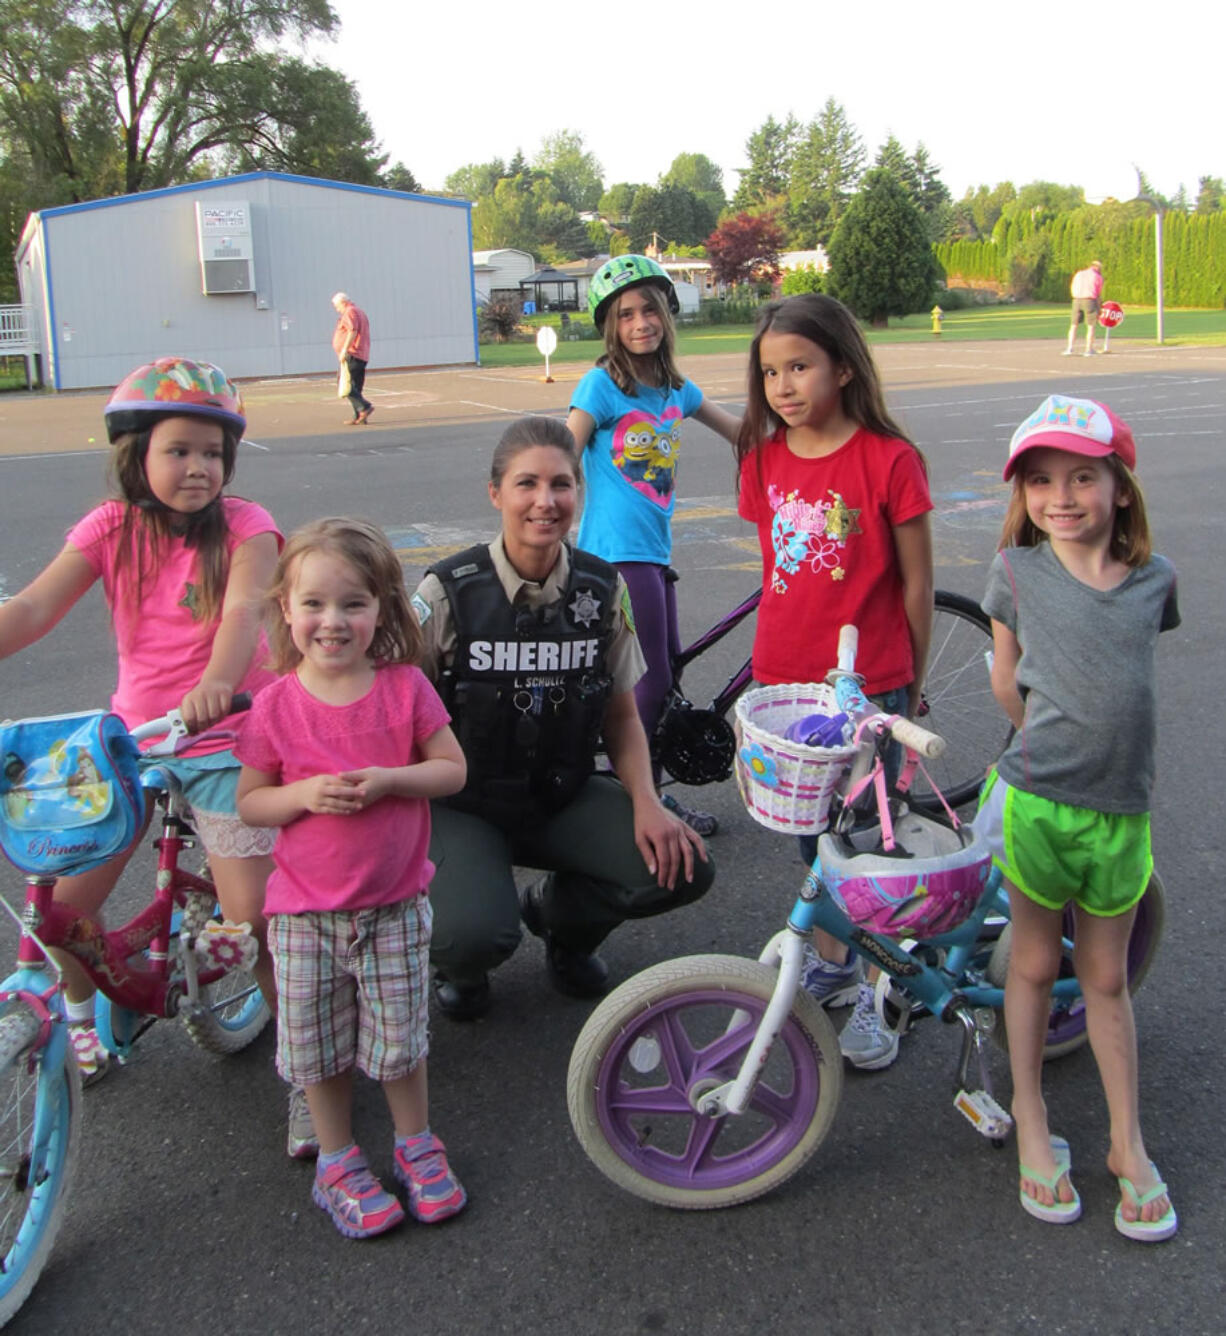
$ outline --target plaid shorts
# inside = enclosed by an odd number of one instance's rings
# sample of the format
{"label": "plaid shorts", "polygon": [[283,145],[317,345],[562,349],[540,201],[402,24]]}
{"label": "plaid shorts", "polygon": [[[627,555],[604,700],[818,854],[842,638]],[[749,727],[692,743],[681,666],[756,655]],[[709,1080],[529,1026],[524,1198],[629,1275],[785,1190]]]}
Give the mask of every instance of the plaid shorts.
{"label": "plaid shorts", "polygon": [[281,1076],[294,1085],[311,1085],[357,1067],[376,1081],[391,1081],[409,1074],[427,1054],[428,958],[433,913],[426,894],[393,904],[363,910],[270,915],[268,922],[268,940],[274,966],[278,999],[276,1066]]}

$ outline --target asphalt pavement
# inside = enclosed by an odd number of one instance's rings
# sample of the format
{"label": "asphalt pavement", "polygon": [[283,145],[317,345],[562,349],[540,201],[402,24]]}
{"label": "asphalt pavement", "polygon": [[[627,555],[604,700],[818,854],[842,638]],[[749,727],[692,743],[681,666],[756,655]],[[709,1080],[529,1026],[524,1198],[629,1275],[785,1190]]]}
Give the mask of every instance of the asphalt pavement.
{"label": "asphalt pavement", "polygon": [[[1070,1139],[1085,1216],[1072,1227],[1043,1226],[1018,1206],[1015,1150],[993,1150],[951,1107],[957,1033],[930,1018],[904,1039],[898,1063],[882,1074],[849,1073],[834,1130],[806,1167],[783,1187],[747,1207],[686,1214],[647,1205],[611,1186],[583,1156],[566,1112],[566,1062],[589,1007],[552,991],[535,938],[494,975],[495,1005],[486,1020],[465,1026],[434,1018],[430,1063],[432,1120],[471,1196],[468,1211],[442,1227],[408,1226],[376,1242],[345,1242],[310,1200],[310,1169],[284,1156],[284,1093],[273,1071],[271,1031],[237,1057],[211,1059],[170,1021],[147,1034],[133,1062],[87,1092],[84,1156],[68,1219],[39,1287],[9,1328],[13,1332],[317,1333],[410,1330],[424,1336],[469,1332],[571,1336],[670,1333],[1058,1333],[1221,1331],[1226,1155],[1220,1135],[1221,893],[1220,725],[1209,709],[1226,647],[1220,569],[1226,350],[1113,346],[1110,357],[1064,359],[1047,343],[931,344],[877,349],[890,400],[931,464],[938,585],[978,597],[1008,495],[999,475],[1011,429],[1051,390],[1102,397],[1134,426],[1156,544],[1179,568],[1183,626],[1159,645],[1160,741],[1153,841],[1170,900],[1164,945],[1137,1002],[1145,1133],[1180,1211],[1180,1234],[1160,1247],[1127,1242],[1111,1228],[1117,1188],[1103,1166],[1108,1130],[1094,1063],[1084,1050],[1047,1068],[1052,1125]],[[582,367],[559,366],[550,385],[533,369],[371,374],[367,388],[377,408],[369,427],[346,429],[330,380],[259,382],[246,386],[252,446],[242,452],[234,490],[267,504],[286,530],[320,513],[365,513],[392,534],[412,583],[433,558],[496,531],[484,484],[491,449],[505,419],[522,411],[563,412]],[[104,492],[100,394],[0,397],[0,595],[12,595],[54,554],[69,526]],[[715,886],[702,904],[617,930],[604,951],[618,981],[663,958],[711,951],[753,956],[783,920],[802,873],[790,840],[753,825],[730,783],[685,794],[720,815]],[[718,438],[690,423],[683,446],[675,540],[684,633],[705,628],[755,584],[757,539],[735,516],[730,453]],[[0,713],[14,717],[105,704],[115,669],[105,610],[95,590],[43,641],[0,664]],[[742,399],[743,356],[689,358],[685,368],[710,396],[733,407]],[[356,1126],[377,1170],[390,1170],[390,1130],[378,1090],[358,1085]],[[689,682],[696,696],[715,691],[747,651],[748,632],[697,664]],[[139,872],[117,890],[111,919],[140,905]],[[5,866],[0,891],[19,902],[20,878]],[[992,1073],[1007,1100],[1007,1062],[997,1054]]]}

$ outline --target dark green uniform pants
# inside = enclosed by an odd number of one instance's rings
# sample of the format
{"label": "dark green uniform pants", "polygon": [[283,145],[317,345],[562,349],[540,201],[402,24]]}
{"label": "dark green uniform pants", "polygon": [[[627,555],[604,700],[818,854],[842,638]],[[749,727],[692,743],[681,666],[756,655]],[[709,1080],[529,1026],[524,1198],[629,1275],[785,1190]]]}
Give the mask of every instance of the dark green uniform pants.
{"label": "dark green uniform pants", "polygon": [[658,886],[635,846],[632,801],[613,777],[592,776],[568,806],[541,823],[518,823],[508,829],[439,803],[431,804],[432,836],[429,855],[437,869],[429,892],[434,915],[431,961],[456,983],[473,982],[513,954],[521,938],[519,902],[511,867],[539,868],[553,874],[546,879],[541,899],[543,925],[564,948],[591,953],[620,922],[659,914],[700,899],[713,882],[715,864],[696,859],[692,881],[681,881],[671,890]]}

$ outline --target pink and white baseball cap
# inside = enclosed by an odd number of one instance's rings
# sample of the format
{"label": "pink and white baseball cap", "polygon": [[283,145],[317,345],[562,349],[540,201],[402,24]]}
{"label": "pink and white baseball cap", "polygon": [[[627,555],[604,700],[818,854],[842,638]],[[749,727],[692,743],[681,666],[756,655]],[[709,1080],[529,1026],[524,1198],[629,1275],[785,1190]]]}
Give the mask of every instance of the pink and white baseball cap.
{"label": "pink and white baseball cap", "polygon": [[1105,457],[1115,453],[1131,471],[1136,466],[1136,447],[1131,428],[1104,404],[1092,400],[1054,394],[1048,396],[1039,406],[1014,432],[1003,476],[1006,481],[1012,476],[1020,456],[1028,449],[1044,446],[1092,457]]}

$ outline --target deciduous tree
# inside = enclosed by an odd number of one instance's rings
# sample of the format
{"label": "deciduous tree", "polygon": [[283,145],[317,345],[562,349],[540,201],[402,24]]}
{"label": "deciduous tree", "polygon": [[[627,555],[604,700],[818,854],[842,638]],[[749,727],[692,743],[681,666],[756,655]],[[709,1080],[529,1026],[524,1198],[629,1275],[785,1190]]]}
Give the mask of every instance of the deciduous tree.
{"label": "deciduous tree", "polygon": [[785,241],[784,229],[773,216],[742,212],[725,219],[706,239],[705,246],[714,276],[722,283],[735,284],[746,282],[755,277],[773,277],[778,274],[778,258]]}
{"label": "deciduous tree", "polygon": [[682,153],[675,157],[667,172],[660,177],[660,186],[679,186],[692,192],[708,206],[713,219],[717,219],[726,206],[727,201],[723,186],[722,170],[705,155],[698,153]]}
{"label": "deciduous tree", "polygon": [[559,198],[577,212],[595,210],[603,191],[603,168],[594,155],[585,149],[582,133],[565,128],[545,137],[532,163],[535,169],[546,174],[552,179]]}
{"label": "deciduous tree", "polygon": [[282,53],[277,44],[285,39],[327,36],[338,22],[327,0],[15,0],[0,0],[0,112],[9,128],[11,148],[20,145],[37,175],[57,184],[61,202],[150,189],[190,180],[227,153],[273,156],[274,141],[281,141],[280,156],[299,170],[338,165],[351,177],[372,178],[382,165],[351,84],[336,72]]}

